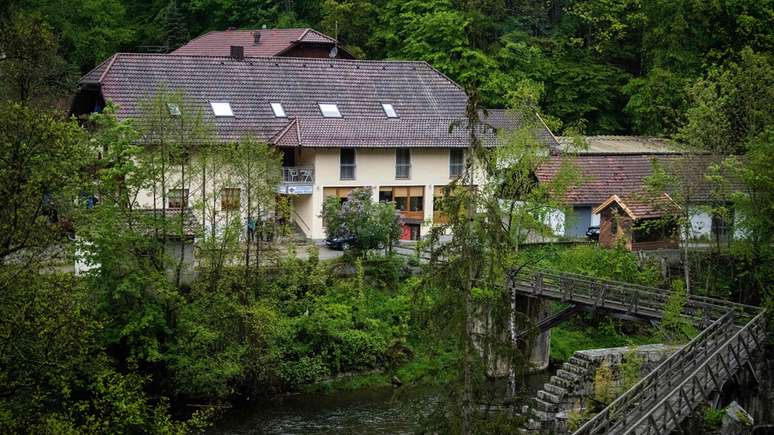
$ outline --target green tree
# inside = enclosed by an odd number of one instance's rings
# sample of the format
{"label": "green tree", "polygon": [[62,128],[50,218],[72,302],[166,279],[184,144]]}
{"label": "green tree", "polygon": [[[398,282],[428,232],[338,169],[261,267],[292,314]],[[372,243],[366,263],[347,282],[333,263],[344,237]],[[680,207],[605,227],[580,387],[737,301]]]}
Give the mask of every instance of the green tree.
{"label": "green tree", "polygon": [[0,84],[1,99],[13,100],[28,104],[34,102],[41,106],[52,103],[56,98],[66,96],[70,91],[75,79],[73,71],[58,53],[58,42],[50,26],[38,14],[17,13],[0,20]]}
{"label": "green tree", "polygon": [[172,51],[186,43],[190,38],[187,28],[187,24],[183,15],[178,6],[177,0],[172,0],[159,18],[162,23],[162,28],[165,40],[164,40],[167,50]]}
{"label": "green tree", "polygon": [[326,199],[323,205],[323,221],[325,225],[327,237],[331,239],[352,237],[351,247],[363,253],[369,250],[384,247],[391,249],[393,242],[400,237],[401,231],[399,216],[392,203],[373,202],[373,194],[371,188],[360,188],[352,191],[344,202],[334,196]]}
{"label": "green tree", "polygon": [[45,249],[66,239],[66,233],[72,230],[71,220],[72,204],[82,185],[84,164],[90,160],[82,133],[76,123],[63,121],[50,114],[14,102],[2,102],[0,106],[0,196],[4,204],[0,211],[0,263],[35,258]]}
{"label": "green tree", "polygon": [[731,61],[719,67],[712,68],[706,78],[697,81],[690,90],[690,106],[686,114],[686,123],[677,136],[679,140],[694,147],[719,154],[740,154],[744,152],[747,141],[753,139],[774,121],[774,114],[771,109],[771,102],[774,97],[774,61],[769,54],[756,53],[750,49],[746,49],[741,52],[739,61]]}
{"label": "green tree", "polygon": [[[549,157],[545,151],[545,144],[535,135],[542,123],[537,112],[539,87],[526,83],[514,94],[512,115],[519,127],[513,131],[501,133],[501,146],[495,148],[486,145],[494,139],[494,134],[479,117],[482,112],[477,95],[470,90],[466,121],[451,127],[465,129],[470,141],[463,175],[448,186],[440,208],[448,217],[448,224],[433,227],[428,244],[435,247],[426,279],[442,288],[441,303],[444,313],[436,313],[444,322],[435,326],[434,333],[444,337],[451,337],[459,352],[458,381],[451,386],[450,399],[438,415],[443,415],[443,421],[436,420],[432,429],[464,433],[475,433],[489,423],[474,404],[484,401],[485,380],[492,367],[504,362],[509,366],[508,394],[514,396],[520,375],[527,366],[534,334],[528,334],[527,344],[519,341],[520,332],[531,329],[529,316],[537,314],[541,307],[521,305],[514,292],[499,285],[514,268],[517,274],[537,262],[535,258],[523,255],[519,248],[527,237],[551,233],[547,217],[562,208],[561,199],[566,188],[572,184],[574,170],[569,159],[552,183],[537,184],[534,177],[535,171]],[[451,229],[452,239],[440,244],[441,236]]]}
{"label": "green tree", "polygon": [[644,76],[633,78],[623,87],[623,91],[629,98],[623,110],[630,116],[632,129],[637,134],[652,135],[667,135],[674,134],[682,124],[687,106],[687,92],[689,84],[689,80],[666,69],[654,68]]}
{"label": "green tree", "polygon": [[[246,220],[245,224],[247,236],[244,245],[244,260],[245,276],[256,276],[261,266],[261,249],[262,239],[272,230],[272,222],[287,216],[280,216],[276,207],[276,186],[280,183],[282,175],[281,158],[277,150],[250,137],[245,137],[228,150],[227,170],[232,171],[232,176],[241,190],[240,213]],[[250,253],[255,243],[255,253]]]}

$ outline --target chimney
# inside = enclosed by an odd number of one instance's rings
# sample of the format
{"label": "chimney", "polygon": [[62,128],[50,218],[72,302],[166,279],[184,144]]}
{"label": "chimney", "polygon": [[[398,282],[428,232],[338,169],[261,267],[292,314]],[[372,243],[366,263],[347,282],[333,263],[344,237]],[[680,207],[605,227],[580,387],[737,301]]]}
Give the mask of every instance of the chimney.
{"label": "chimney", "polygon": [[230,48],[230,57],[235,60],[243,60],[244,58],[244,47],[242,46],[233,46],[233,44]]}
{"label": "chimney", "polygon": [[255,31],[254,33],[253,31],[254,45],[258,45],[260,42],[261,36],[260,31]]}

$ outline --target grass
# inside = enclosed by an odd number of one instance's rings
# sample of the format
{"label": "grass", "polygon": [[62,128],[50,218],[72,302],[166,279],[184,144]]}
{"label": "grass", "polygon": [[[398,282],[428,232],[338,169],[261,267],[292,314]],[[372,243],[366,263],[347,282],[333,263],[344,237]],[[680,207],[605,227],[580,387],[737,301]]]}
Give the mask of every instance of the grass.
{"label": "grass", "polygon": [[639,328],[637,332],[622,332],[623,327],[621,323],[612,319],[605,319],[595,325],[584,324],[583,322],[569,322],[551,329],[551,345],[550,358],[555,361],[566,362],[576,351],[590,349],[607,348],[657,343],[658,339],[654,335],[651,328],[647,327]]}

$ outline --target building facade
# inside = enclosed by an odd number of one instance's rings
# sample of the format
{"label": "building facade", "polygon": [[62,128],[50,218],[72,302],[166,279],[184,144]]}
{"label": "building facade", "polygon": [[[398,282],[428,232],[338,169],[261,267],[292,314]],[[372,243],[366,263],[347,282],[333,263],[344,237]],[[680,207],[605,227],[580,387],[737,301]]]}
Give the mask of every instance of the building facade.
{"label": "building facade", "polygon": [[[644,194],[647,189],[647,177],[653,175],[655,165],[660,166],[686,186],[687,192],[678,192],[679,196],[685,198],[691,223],[688,239],[702,241],[726,240],[731,234],[732,223],[739,216],[726,216],[722,218],[712,214],[711,208],[723,202],[716,189],[705,177],[709,167],[717,161],[714,157],[704,154],[685,154],[660,148],[655,150],[630,147],[625,153],[614,149],[580,151],[572,158],[581,175],[581,182],[567,191],[564,199],[573,212],[556,217],[564,225],[557,227],[556,235],[574,238],[584,237],[587,229],[601,224],[600,214],[593,211],[615,194],[621,197]],[[559,169],[562,157],[554,154],[537,172],[538,180],[545,181],[552,179]],[[670,195],[681,186],[670,186]],[[631,139],[626,142],[631,143],[635,139]],[[735,189],[740,186],[728,186]]]}
{"label": "building facade", "polygon": [[[468,98],[462,88],[425,62],[272,57],[250,57],[238,50],[235,56],[208,56],[179,54],[116,54],[82,78],[70,110],[75,116],[98,111],[109,102],[116,103],[118,119],[143,119],[143,103],[162,89],[178,93],[185,103],[183,110],[197,111],[215,130],[215,147],[224,147],[249,136],[276,148],[283,156],[282,180],[276,189],[277,195],[287,196],[293,207],[292,220],[307,238],[320,239],[325,237],[321,214],[324,198],[331,196],[344,198],[356,187],[372,187],[374,200],[391,201],[401,213],[405,238],[418,238],[425,234],[438,216],[434,216],[434,199],[442,194],[442,188],[461,173],[470,139],[464,116]],[[164,207],[185,208],[196,202],[200,191],[213,192],[214,186],[196,186],[193,179],[192,185],[169,189]],[[480,133],[486,145],[497,144],[497,130],[514,128],[518,123],[503,110],[491,110],[485,120],[492,128]],[[228,208],[240,195],[239,186],[222,186],[217,190],[222,196],[219,207]],[[141,194],[141,207],[160,207],[158,195]],[[553,135],[546,129],[537,132],[538,140],[555,147]]]}

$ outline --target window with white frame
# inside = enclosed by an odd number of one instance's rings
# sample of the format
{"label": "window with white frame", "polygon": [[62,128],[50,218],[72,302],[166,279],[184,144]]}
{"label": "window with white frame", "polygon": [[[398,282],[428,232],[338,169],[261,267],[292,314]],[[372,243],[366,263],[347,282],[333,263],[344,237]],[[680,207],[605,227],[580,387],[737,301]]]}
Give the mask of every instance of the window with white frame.
{"label": "window with white frame", "polygon": [[382,106],[385,113],[388,118],[398,118],[397,112],[395,110],[393,105],[388,103],[382,103]]}
{"label": "window with white frame", "polygon": [[271,103],[271,107],[275,117],[287,117],[286,113],[282,104],[278,103],[274,102],[276,103]]}
{"label": "window with white frame", "polygon": [[406,179],[410,178],[411,158],[410,149],[406,148],[402,149],[396,149],[396,179]]}
{"label": "window with white frame", "polygon": [[340,148],[340,180],[355,180],[355,171],[356,167],[355,156],[355,150],[351,148]]}
{"label": "window with white frame", "polygon": [[210,102],[211,107],[215,116],[218,117],[233,117],[234,115],[229,102]]}
{"label": "window with white frame", "polygon": [[323,116],[329,118],[341,118],[342,116],[338,108],[337,104],[329,103],[319,103],[319,108]]}

